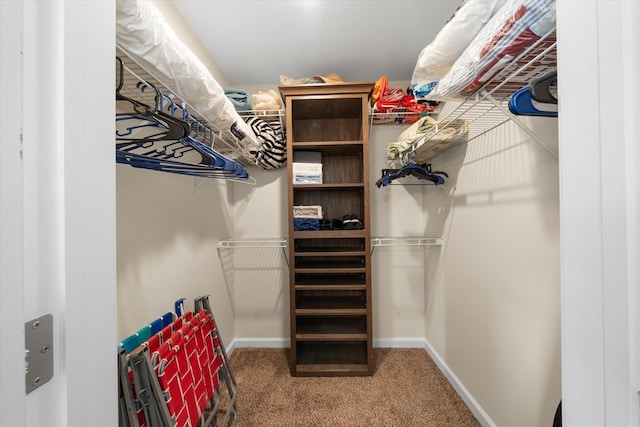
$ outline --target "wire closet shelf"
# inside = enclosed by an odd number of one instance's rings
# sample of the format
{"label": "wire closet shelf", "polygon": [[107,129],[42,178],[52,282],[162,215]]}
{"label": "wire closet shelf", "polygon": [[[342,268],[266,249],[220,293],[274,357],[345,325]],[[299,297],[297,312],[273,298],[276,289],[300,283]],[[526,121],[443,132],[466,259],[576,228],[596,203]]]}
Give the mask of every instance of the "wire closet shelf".
{"label": "wire closet shelf", "polygon": [[556,34],[554,29],[544,35],[485,83],[478,91],[465,99],[460,100],[457,106],[440,118],[439,122],[445,124],[436,127],[414,143],[408,154],[409,160],[416,149],[448,131],[458,123],[465,121],[468,127],[468,137],[463,139],[452,140],[450,144],[437,147],[434,151],[443,152],[462,142],[468,142],[511,120],[532,138],[556,160],[559,155],[543,141],[521,120],[510,113],[507,105],[510,97],[513,93],[526,86],[533,80],[556,69],[557,65],[556,44]]}
{"label": "wire closet shelf", "polygon": [[[156,78],[141,65],[129,56],[124,49],[117,46],[116,53],[116,93],[121,94],[137,103],[157,109],[168,119],[174,118],[185,122],[189,128],[186,132],[188,137],[180,140],[159,142],[153,138],[167,130],[160,127],[153,130],[153,124],[142,122],[135,106],[130,112],[117,110],[116,119],[116,143],[121,142],[116,147],[116,161],[144,168],[184,174],[202,178],[220,178],[244,183],[255,184],[255,179],[249,176],[244,166],[254,164],[244,156],[244,150],[231,132],[219,130],[208,121],[202,118],[196,109]],[[141,139],[149,139],[136,144],[127,144],[127,137],[141,131],[146,132]]]}

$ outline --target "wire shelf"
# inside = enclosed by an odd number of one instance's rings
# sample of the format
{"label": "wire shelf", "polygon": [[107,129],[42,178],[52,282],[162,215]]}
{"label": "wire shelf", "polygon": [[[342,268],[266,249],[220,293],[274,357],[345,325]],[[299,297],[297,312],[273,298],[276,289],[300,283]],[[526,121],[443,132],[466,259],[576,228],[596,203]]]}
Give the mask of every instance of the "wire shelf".
{"label": "wire shelf", "polygon": [[[434,132],[431,132],[414,142],[409,150],[403,155],[406,162],[411,161],[413,156],[420,157],[421,161],[448,150],[462,142],[468,142],[484,134],[509,121],[513,122],[526,132],[557,160],[557,153],[551,149],[533,133],[526,124],[510,113],[507,104],[512,94],[526,85],[531,81],[554,70],[557,62],[555,29],[547,33],[517,57],[503,69],[494,76],[480,89],[474,94],[464,99],[451,111],[438,120],[447,123]],[[467,138],[452,140],[448,143],[429,144],[431,140],[437,139],[439,135],[449,130],[451,125],[460,120],[466,121],[468,125],[468,133]],[[426,156],[419,151],[429,150]]]}

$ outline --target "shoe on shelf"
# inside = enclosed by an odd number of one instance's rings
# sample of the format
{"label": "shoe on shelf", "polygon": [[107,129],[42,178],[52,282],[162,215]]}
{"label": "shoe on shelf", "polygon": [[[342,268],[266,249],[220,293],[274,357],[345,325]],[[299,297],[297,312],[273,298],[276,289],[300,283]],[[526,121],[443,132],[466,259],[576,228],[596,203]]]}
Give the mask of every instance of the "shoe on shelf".
{"label": "shoe on shelf", "polygon": [[363,225],[362,223],[356,215],[351,215],[350,217],[352,229],[356,229],[359,230],[363,229]]}
{"label": "shoe on shelf", "polygon": [[348,230],[354,229],[353,228],[353,223],[350,215],[344,215],[343,218],[343,229]]}

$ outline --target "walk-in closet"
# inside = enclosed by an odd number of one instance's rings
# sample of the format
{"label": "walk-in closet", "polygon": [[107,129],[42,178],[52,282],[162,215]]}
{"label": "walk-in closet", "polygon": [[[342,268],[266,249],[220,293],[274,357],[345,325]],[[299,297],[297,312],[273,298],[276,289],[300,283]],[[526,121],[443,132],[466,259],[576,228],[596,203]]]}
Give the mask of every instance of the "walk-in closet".
{"label": "walk-in closet", "polygon": [[639,31],[640,6],[634,2],[597,0],[261,1],[123,0],[33,2],[0,1],[2,64],[0,314],[2,318],[0,426],[311,426],[428,425],[477,426],[638,425],[640,266],[638,110]]}

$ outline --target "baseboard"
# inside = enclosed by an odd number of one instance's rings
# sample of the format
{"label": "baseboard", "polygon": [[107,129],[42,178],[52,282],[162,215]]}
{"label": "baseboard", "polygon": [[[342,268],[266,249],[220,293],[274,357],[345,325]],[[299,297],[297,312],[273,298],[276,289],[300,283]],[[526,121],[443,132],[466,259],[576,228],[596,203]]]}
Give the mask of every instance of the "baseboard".
{"label": "baseboard", "polygon": [[374,348],[424,348],[425,342],[424,338],[385,338],[375,339],[374,337],[373,344]]}
{"label": "baseboard", "polygon": [[286,348],[290,347],[290,340],[282,338],[236,338],[226,347],[226,351],[229,356],[237,348]]}
{"label": "baseboard", "polygon": [[[290,347],[290,340],[282,338],[241,338],[235,339],[226,347],[226,352],[230,355],[235,348],[286,348]],[[420,338],[390,338],[386,339],[373,339],[373,346],[377,348],[424,348],[425,340]]]}
{"label": "baseboard", "polygon": [[448,366],[435,349],[431,346],[427,340],[423,340],[424,349],[431,357],[450,383],[482,425],[488,427],[495,427],[496,425],[473,397],[469,391],[465,387],[459,379]]}

